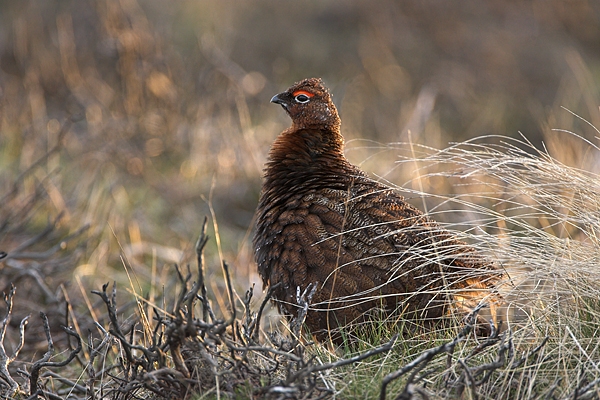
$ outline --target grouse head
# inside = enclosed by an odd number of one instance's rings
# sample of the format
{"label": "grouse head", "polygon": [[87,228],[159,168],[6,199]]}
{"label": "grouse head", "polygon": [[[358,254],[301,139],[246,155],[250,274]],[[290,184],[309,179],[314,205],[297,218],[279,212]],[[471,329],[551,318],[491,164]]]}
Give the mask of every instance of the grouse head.
{"label": "grouse head", "polygon": [[331,130],[339,130],[340,123],[340,119],[336,108],[327,89],[320,78],[309,78],[296,83],[284,92],[274,95],[270,102],[280,104],[291,118],[293,123],[293,129],[297,130],[311,128],[325,128]]}

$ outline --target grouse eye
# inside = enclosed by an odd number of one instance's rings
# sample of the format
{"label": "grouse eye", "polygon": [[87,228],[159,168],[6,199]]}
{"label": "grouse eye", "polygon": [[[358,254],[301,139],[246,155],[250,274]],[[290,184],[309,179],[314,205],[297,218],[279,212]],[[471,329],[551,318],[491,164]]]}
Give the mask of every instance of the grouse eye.
{"label": "grouse eye", "polygon": [[299,103],[307,103],[310,99],[310,97],[304,94],[300,94],[296,96],[295,97],[295,101],[297,101]]}

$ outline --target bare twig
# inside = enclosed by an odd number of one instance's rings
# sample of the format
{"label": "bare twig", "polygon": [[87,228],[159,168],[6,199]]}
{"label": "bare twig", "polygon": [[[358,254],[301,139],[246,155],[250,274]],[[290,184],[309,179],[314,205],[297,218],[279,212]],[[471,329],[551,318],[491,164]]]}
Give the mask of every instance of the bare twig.
{"label": "bare twig", "polygon": [[49,323],[46,314],[40,312],[48,344],[48,349],[42,358],[33,364],[30,374],[30,396],[33,396],[38,390],[38,379],[41,368],[46,367],[62,367],[70,363],[82,349],[81,337],[74,331],[64,326],[60,327],[69,335],[74,337],[77,341],[77,347],[71,351],[66,359],[61,362],[49,362],[49,361],[55,350],[50,331]]}
{"label": "bare twig", "polygon": [[[69,387],[69,391],[75,391],[81,393],[86,393],[87,389],[85,386],[81,385],[75,381],[64,377],[50,370],[41,374],[41,378],[48,377],[52,377],[65,384]],[[91,397],[86,397],[89,399]]]}
{"label": "bare twig", "polygon": [[264,309],[269,301],[272,297],[276,289],[278,289],[282,284],[282,282],[279,282],[270,286],[260,307],[256,317],[254,321],[250,324],[249,329],[250,330],[249,335],[254,341],[258,340],[258,335],[260,327],[260,323]]}
{"label": "bare twig", "polygon": [[4,391],[7,397],[12,397],[18,391],[19,386],[15,380],[11,376],[8,370],[8,366],[14,361],[23,347],[24,343],[24,330],[30,316],[27,316],[21,321],[19,331],[19,342],[13,356],[9,357],[4,346],[4,342],[7,328],[10,322],[12,315],[13,299],[16,289],[12,284],[8,294],[4,293],[4,300],[7,310],[6,314],[0,323],[0,377],[8,386],[8,390]]}
{"label": "bare twig", "polygon": [[537,354],[547,343],[549,339],[549,336],[546,336],[538,346],[532,350],[527,352],[525,355],[518,360],[513,361],[513,362],[509,368],[514,369],[518,368],[524,364],[526,360],[532,356]]}
{"label": "bare twig", "polygon": [[[92,293],[97,294],[103,300],[107,307],[110,321],[113,328],[108,330],[114,337],[118,339],[123,347],[128,362],[135,366],[140,365],[147,370],[151,370],[153,362],[158,361],[158,356],[155,351],[150,350],[144,346],[131,344],[133,343],[127,339],[118,322],[117,316],[116,297],[116,283],[113,284],[113,288],[111,298],[109,298],[106,292],[108,286],[108,282],[102,286],[102,291],[92,290]],[[133,356],[132,350],[140,350],[144,355],[145,359]]]}
{"label": "bare twig", "polygon": [[[471,397],[476,400],[478,399],[476,388],[477,387],[476,382],[469,368],[462,359],[457,360],[462,367],[463,367],[464,375],[465,379],[467,380],[467,384],[471,391]],[[459,398],[461,395],[461,393],[459,393]]]}
{"label": "bare twig", "polygon": [[[165,332],[167,342],[175,368],[183,377],[190,378],[190,372],[185,364],[181,351],[184,340],[189,337],[195,337],[198,332],[197,327],[206,325],[209,320],[209,316],[213,322],[215,319],[206,295],[206,287],[204,281],[204,262],[203,251],[208,239],[206,232],[207,218],[205,217],[202,227],[201,233],[196,244],[197,264],[197,279],[188,292],[187,287],[192,275],[188,272],[186,278],[181,274],[179,268],[177,269],[180,280],[182,284],[182,290],[174,306],[173,314],[176,315],[174,319],[163,321],[167,328]],[[194,302],[199,297],[202,304],[202,321],[196,321],[194,318]],[[185,313],[181,306],[185,303],[186,307]],[[201,335],[207,333],[202,330]],[[200,290],[202,295],[198,296]]]}
{"label": "bare twig", "polygon": [[378,354],[390,351],[393,347],[399,335],[395,334],[387,343],[358,355],[347,359],[343,359],[335,362],[319,365],[311,365],[289,378],[288,380],[293,381],[300,377],[305,376],[311,373],[334,369],[340,367],[358,362]]}
{"label": "bare twig", "polygon": [[206,234],[206,229],[208,218],[205,216],[202,226],[200,235],[196,244],[196,249],[198,269],[198,279],[197,284],[201,289],[201,300],[203,308],[203,312],[202,317],[205,322],[208,322],[209,314],[210,310],[210,306],[208,302],[206,288],[204,281],[204,262],[203,251],[209,238]]}
{"label": "bare twig", "polygon": [[496,343],[502,339],[499,336],[501,330],[502,322],[501,320],[496,328],[495,324],[490,320],[490,334],[488,337],[472,350],[469,356],[470,357],[481,352],[486,348]]}
{"label": "bare twig", "polygon": [[13,278],[16,280],[23,276],[31,277],[40,289],[44,295],[48,302],[55,303],[59,301],[56,296],[44,281],[44,279],[41,275],[39,271],[34,267],[41,265],[36,262],[31,262],[18,260],[14,258],[9,258],[5,261],[7,266],[13,269],[17,272]]}
{"label": "bare twig", "polygon": [[296,301],[299,307],[297,316],[293,319],[290,325],[292,332],[296,338],[300,338],[300,331],[304,322],[306,318],[307,314],[312,298],[315,293],[317,288],[316,284],[311,283],[301,292],[300,286],[296,287]]}
{"label": "bare twig", "polygon": [[555,398],[554,393],[558,387],[558,385],[562,382],[563,378],[562,377],[557,379],[556,379],[546,394],[544,398],[544,400],[556,399]]}
{"label": "bare twig", "polygon": [[94,365],[95,358],[106,348],[111,341],[111,337],[109,333],[98,322],[94,321],[96,327],[102,331],[104,335],[102,341],[97,346],[93,346],[93,340],[91,332],[88,341],[88,345],[91,349],[89,359],[86,370],[89,377],[86,383],[86,395],[88,399],[93,400],[95,399],[95,394],[94,387],[97,377],[96,371]]}
{"label": "bare twig", "polygon": [[600,386],[600,378],[594,380],[588,384],[581,388],[576,389],[573,394],[573,395],[568,398],[572,399],[579,399],[583,400],[592,399],[597,399],[600,391],[600,389],[597,387]]}

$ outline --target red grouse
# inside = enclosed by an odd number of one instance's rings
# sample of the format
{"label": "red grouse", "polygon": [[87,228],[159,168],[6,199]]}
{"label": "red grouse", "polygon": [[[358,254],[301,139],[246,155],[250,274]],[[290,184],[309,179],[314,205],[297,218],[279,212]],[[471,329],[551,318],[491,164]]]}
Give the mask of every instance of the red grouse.
{"label": "red grouse", "polygon": [[274,96],[270,101],[281,105],[292,119],[292,126],[281,133],[272,145],[266,166],[263,186],[257,211],[257,227],[254,240],[258,270],[266,287],[279,284],[272,294],[280,311],[290,319],[298,315],[298,293],[314,288],[305,323],[317,337],[325,338],[340,327],[355,326],[373,317],[375,311],[388,317],[396,315],[416,321],[438,320],[452,309],[468,309],[486,296],[496,297],[493,288],[503,275],[471,247],[460,241],[430,218],[409,204],[395,190],[370,178],[344,157],[344,140],[340,132],[341,122],[328,90],[317,77],[298,82],[284,92]]}

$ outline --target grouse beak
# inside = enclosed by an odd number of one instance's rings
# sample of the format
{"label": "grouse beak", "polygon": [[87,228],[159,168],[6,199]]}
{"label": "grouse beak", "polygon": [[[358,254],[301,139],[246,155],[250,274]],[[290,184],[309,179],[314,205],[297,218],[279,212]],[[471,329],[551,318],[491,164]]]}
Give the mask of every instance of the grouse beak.
{"label": "grouse beak", "polygon": [[281,105],[288,115],[290,113],[291,103],[289,99],[289,95],[285,92],[276,95],[271,98],[270,102],[273,103]]}
{"label": "grouse beak", "polygon": [[279,104],[285,107],[286,102],[285,101],[282,96],[286,93],[280,93],[278,94],[277,94],[271,98],[270,102],[273,103]]}

